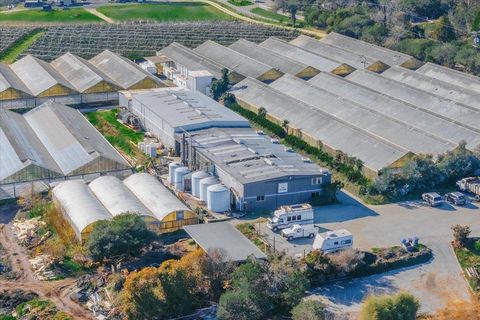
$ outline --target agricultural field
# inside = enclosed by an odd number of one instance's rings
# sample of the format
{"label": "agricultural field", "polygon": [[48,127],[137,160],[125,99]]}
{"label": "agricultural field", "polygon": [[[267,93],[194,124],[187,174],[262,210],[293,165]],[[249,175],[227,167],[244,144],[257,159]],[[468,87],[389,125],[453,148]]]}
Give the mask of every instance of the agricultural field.
{"label": "agricultural field", "polygon": [[[299,32],[278,28],[230,21],[204,22],[150,23],[141,24],[137,23],[113,24],[81,25],[74,26],[66,25],[49,27],[46,33],[31,46],[27,52],[45,60],[51,60],[68,51],[88,59],[106,49],[111,50],[130,58],[136,58],[153,55],[159,50],[175,41],[193,49],[207,40],[213,40],[224,45],[228,45],[242,38],[258,43],[263,41],[269,37],[274,36],[286,40],[291,40],[297,36]],[[199,30],[203,32],[195,32]]]}
{"label": "agricultural field", "polygon": [[33,29],[31,28],[20,28],[4,27],[0,27],[0,53],[2,53],[14,43],[29,34]]}
{"label": "agricultural field", "polygon": [[148,4],[134,4],[120,5],[102,6],[96,10],[100,12],[116,21],[143,20],[164,22],[173,21],[192,21],[215,20],[229,20],[233,19],[232,17],[207,4],[190,2],[183,2],[181,3],[170,3]]}
{"label": "agricultural field", "polygon": [[6,48],[0,52],[0,61],[8,64],[12,63],[26,50],[37,40],[46,32],[41,29],[34,29],[12,43]]}
{"label": "agricultural field", "polygon": [[102,20],[96,16],[80,8],[75,8],[66,10],[56,9],[52,11],[44,11],[40,9],[34,9],[5,12],[0,12],[0,24],[44,24],[67,23],[90,23],[101,22]]}

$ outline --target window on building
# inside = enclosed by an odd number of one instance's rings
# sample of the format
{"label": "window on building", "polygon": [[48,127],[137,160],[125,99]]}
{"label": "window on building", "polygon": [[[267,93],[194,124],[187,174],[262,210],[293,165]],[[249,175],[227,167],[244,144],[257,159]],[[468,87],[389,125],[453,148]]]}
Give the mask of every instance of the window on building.
{"label": "window on building", "polygon": [[264,201],[265,200],[265,196],[263,195],[259,196],[257,196],[257,201]]}
{"label": "window on building", "polygon": [[341,241],[341,244],[350,244],[352,241],[349,239]]}
{"label": "window on building", "polygon": [[317,185],[321,183],[321,178],[319,177],[315,177],[313,178],[312,179],[312,185]]}
{"label": "window on building", "polygon": [[176,214],[176,220],[184,220],[184,212],[182,211],[178,211]]}
{"label": "window on building", "polygon": [[333,245],[338,245],[338,241],[337,241],[333,243],[335,244]]}
{"label": "window on building", "polygon": [[296,221],[297,216],[296,218],[296,216],[292,216],[292,221]]}
{"label": "window on building", "polygon": [[301,220],[301,215],[298,215],[297,218],[297,220]]}
{"label": "window on building", "polygon": [[287,217],[287,222],[289,222],[293,219],[290,217],[291,216]]}
{"label": "window on building", "polygon": [[319,192],[312,192],[312,196],[311,194],[312,198],[316,198],[319,197]]}

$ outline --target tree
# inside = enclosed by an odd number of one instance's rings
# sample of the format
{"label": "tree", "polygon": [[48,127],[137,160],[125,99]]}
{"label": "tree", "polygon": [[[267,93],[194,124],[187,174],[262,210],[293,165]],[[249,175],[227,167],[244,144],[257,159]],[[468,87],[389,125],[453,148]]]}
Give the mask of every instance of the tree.
{"label": "tree", "polygon": [[325,320],[325,315],[324,304],[317,300],[302,300],[299,304],[292,309],[292,320]]}
{"label": "tree", "polygon": [[118,258],[138,254],[139,250],[148,245],[155,238],[155,234],[148,230],[145,222],[136,214],[125,213],[114,217],[109,221],[100,221],[95,224],[89,238],[86,243],[86,247],[92,258],[97,261],[101,261],[105,259]]}
{"label": "tree", "polygon": [[418,300],[410,294],[402,292],[396,295],[374,296],[370,296],[364,301],[360,315],[360,320],[415,320],[419,306]]}
{"label": "tree", "polygon": [[260,107],[258,110],[258,116],[262,118],[265,118],[267,114],[267,110],[263,107]]}
{"label": "tree", "polygon": [[219,79],[212,81],[210,90],[213,99],[218,101],[223,94],[228,90],[229,80],[229,73],[228,69],[224,68],[222,70],[222,74],[221,79]]}
{"label": "tree", "polygon": [[449,20],[447,16],[442,16],[438,21],[436,24],[434,29],[431,35],[436,40],[444,42],[449,42],[455,40],[456,36],[455,31],[452,25]]}
{"label": "tree", "polygon": [[287,6],[287,9],[290,14],[290,17],[292,21],[292,26],[295,27],[296,21],[296,14],[298,10],[298,6],[297,2],[293,1],[290,1]]}
{"label": "tree", "polygon": [[470,236],[471,230],[469,226],[467,226],[457,225],[459,224],[452,226],[453,236],[456,242],[463,246],[467,245],[469,234]]}

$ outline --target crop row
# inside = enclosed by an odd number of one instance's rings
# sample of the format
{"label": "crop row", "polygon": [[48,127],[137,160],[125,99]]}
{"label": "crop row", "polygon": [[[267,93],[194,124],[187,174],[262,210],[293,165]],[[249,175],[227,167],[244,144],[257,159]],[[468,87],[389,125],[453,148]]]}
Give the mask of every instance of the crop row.
{"label": "crop row", "polygon": [[1,53],[6,49],[11,46],[14,42],[20,39],[29,33],[33,29],[29,28],[25,28],[5,27],[0,27],[0,53]]}

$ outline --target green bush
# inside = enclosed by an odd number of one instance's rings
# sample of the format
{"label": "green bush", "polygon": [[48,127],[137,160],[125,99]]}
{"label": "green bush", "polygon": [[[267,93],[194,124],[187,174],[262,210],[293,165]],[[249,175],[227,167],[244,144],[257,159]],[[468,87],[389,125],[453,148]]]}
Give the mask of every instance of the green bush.
{"label": "green bush", "polygon": [[296,306],[292,310],[292,320],[325,320],[324,305],[322,302],[315,300],[303,300]]}
{"label": "green bush", "polygon": [[410,294],[404,292],[391,296],[386,295],[384,296],[371,296],[366,299],[362,307],[360,316],[360,320],[415,320],[420,305],[417,299]]}

